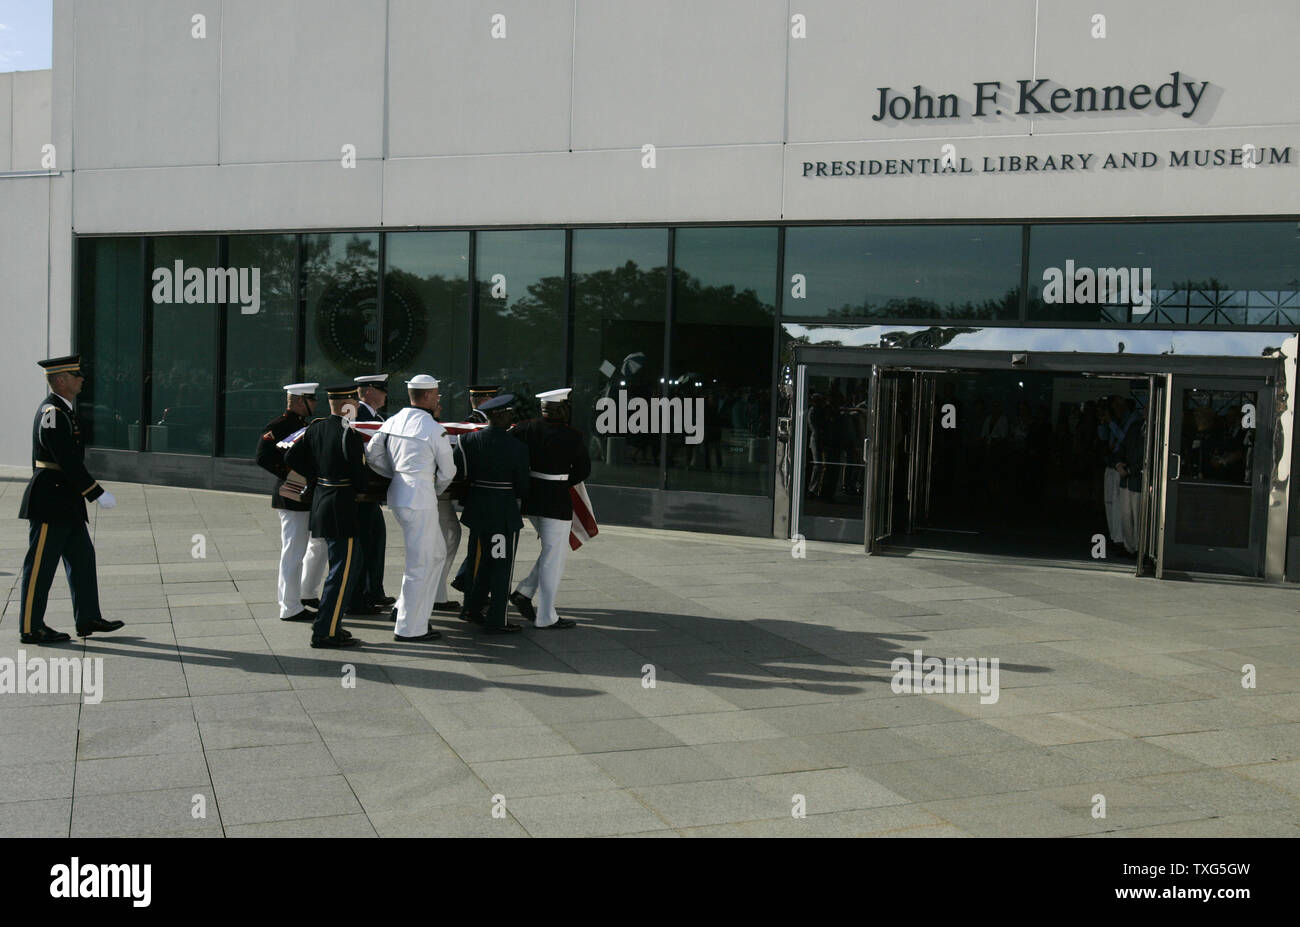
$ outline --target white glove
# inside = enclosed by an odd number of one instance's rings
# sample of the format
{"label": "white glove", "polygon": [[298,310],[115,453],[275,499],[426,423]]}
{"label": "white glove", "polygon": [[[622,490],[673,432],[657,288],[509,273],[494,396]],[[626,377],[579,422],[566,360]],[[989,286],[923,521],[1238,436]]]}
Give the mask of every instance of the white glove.
{"label": "white glove", "polygon": [[113,509],[116,505],[116,500],[113,494],[109,491],[105,490],[97,499],[99,506],[104,509]]}

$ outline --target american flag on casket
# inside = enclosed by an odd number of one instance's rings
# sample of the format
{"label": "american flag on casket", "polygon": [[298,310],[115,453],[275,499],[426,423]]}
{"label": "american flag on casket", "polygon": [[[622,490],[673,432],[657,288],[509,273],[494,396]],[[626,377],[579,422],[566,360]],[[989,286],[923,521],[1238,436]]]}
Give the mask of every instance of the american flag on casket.
{"label": "american flag on casket", "polygon": [[[347,421],[347,426],[358,432],[365,442],[369,441],[370,437],[379,430],[383,423],[379,421],[367,422],[361,422]],[[287,436],[276,444],[277,449],[287,450],[299,441],[307,430],[307,425]]]}
{"label": "american flag on casket", "polygon": [[[573,511],[569,541],[572,550],[576,550],[593,537],[597,535],[599,531],[590,500],[584,484],[580,483],[569,488]],[[442,423],[450,436],[454,446],[456,437],[487,427],[486,423],[468,422]]]}

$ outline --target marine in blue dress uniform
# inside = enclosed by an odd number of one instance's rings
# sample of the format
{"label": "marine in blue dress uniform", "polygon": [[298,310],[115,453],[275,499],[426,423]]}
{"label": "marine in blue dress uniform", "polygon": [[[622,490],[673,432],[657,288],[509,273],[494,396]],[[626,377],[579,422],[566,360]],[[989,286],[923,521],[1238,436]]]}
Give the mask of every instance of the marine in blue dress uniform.
{"label": "marine in blue dress uniform", "polygon": [[490,426],[460,438],[469,482],[462,522],[469,530],[470,587],[460,616],[463,620],[479,622],[488,633],[519,632],[522,626],[506,621],[507,598],[519,532],[523,525],[518,502],[527,496],[529,481],[528,448],[507,433],[512,417],[510,406],[514,396],[505,394],[486,401],[479,409],[488,416]]}
{"label": "marine in blue dress uniform", "polygon": [[361,527],[355,495],[365,489],[364,442],[357,432],[345,424],[343,413],[348,405],[358,402],[356,386],[350,384],[326,389],[331,412],[328,418],[314,419],[303,436],[285,455],[285,465],[314,482],[309,525],[312,536],[326,539],[329,564],[317,616],[312,626],[311,647],[334,648],[360,645],[360,641],[342,628],[341,621],[348,598],[360,580],[363,558],[358,537]]}
{"label": "marine in blue dress uniform", "polygon": [[116,630],[124,626],[122,620],[104,621],[99,608],[94,548],[87,527],[86,501],[95,501],[105,510],[116,506],[114,495],[98,484],[85,468],[82,435],[73,402],[85,383],[77,354],[37,362],[43,368],[50,391],[38,407],[33,425],[32,449],[33,474],[22,498],[19,517],[29,519],[29,546],[22,569],[20,609],[20,641],[25,644],[48,644],[71,640],[69,634],[51,629],[43,622],[50,587],[60,560],[64,562],[71,593],[76,629],[79,636]]}

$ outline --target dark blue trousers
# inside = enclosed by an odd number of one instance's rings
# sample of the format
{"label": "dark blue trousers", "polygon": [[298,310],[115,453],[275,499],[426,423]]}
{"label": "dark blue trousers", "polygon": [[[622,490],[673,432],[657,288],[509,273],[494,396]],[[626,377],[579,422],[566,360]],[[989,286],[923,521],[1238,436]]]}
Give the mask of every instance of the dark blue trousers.
{"label": "dark blue trousers", "polygon": [[372,605],[384,597],[383,580],[386,540],[386,529],[381,507],[374,503],[358,503],[357,508],[360,525],[358,539],[363,559],[360,580],[345,607],[363,607]]}
{"label": "dark blue trousers", "polygon": [[98,599],[95,553],[86,522],[85,521],[29,522],[29,547],[24,561],[21,578],[20,633],[31,634],[43,628],[49,592],[58,563],[62,560],[71,592],[75,621],[77,628],[88,628],[101,617]]}
{"label": "dark blue trousers", "polygon": [[504,544],[494,545],[503,549],[504,556],[493,557],[494,537],[500,537],[501,533],[476,532],[471,529],[467,560],[471,565],[471,584],[465,601],[464,610],[470,614],[479,613],[487,604],[488,608],[484,621],[485,626],[504,627],[507,622],[506,613],[511,573],[519,535],[517,531],[504,534]]}
{"label": "dark blue trousers", "polygon": [[356,538],[326,539],[329,568],[324,584],[318,614],[312,626],[312,638],[317,641],[327,637],[337,637],[341,627],[342,618],[350,595],[360,583],[364,560],[357,537]]}

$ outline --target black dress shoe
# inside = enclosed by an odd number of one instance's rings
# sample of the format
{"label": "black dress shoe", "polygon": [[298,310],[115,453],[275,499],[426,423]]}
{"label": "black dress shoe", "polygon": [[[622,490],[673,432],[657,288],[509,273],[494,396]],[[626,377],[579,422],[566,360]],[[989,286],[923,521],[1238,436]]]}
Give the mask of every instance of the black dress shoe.
{"label": "black dress shoe", "polygon": [[280,618],[281,621],[298,622],[305,622],[314,621],[317,616],[315,612],[304,609],[294,615]]}
{"label": "black dress shoe", "polygon": [[350,636],[346,637],[340,636],[318,638],[320,639],[313,638],[311,642],[311,648],[337,649],[351,647],[360,645],[361,641],[357,638]]}
{"label": "black dress shoe", "polygon": [[319,609],[320,603],[319,598],[306,598],[300,600],[302,605],[314,609]]}
{"label": "black dress shoe", "polygon": [[521,615],[531,623],[536,621],[536,610],[530,599],[519,592],[515,591],[509,595],[509,601],[514,605]]}
{"label": "black dress shoe", "polygon": [[438,602],[433,605],[433,611],[454,612],[458,612],[462,606],[462,602],[450,601]]}
{"label": "black dress shoe", "polygon": [[466,581],[460,576],[456,577],[449,583],[450,587],[459,592],[466,593]]}
{"label": "black dress shoe", "polygon": [[382,596],[376,599],[375,604],[380,606],[389,607],[394,606],[398,600],[394,597],[388,596]]}
{"label": "black dress shoe", "polygon": [[66,642],[71,639],[69,634],[57,631],[45,626],[33,632],[19,635],[22,644],[35,644],[39,645]]}
{"label": "black dress shoe", "polygon": [[350,616],[363,617],[372,617],[381,615],[388,616],[391,612],[391,606],[383,606],[375,604],[348,608],[345,613]]}
{"label": "black dress shoe", "polygon": [[520,624],[507,621],[505,625],[501,626],[486,626],[483,630],[489,634],[501,634],[522,632],[523,628]]}
{"label": "black dress shoe", "polygon": [[440,632],[432,629],[421,635],[411,636],[403,636],[394,634],[394,640],[401,642],[415,642],[436,640],[442,636]]}
{"label": "black dress shoe", "polygon": [[468,622],[481,624],[484,619],[482,612],[473,613],[463,610],[458,614],[458,618],[463,621]]}
{"label": "black dress shoe", "polygon": [[555,623],[545,626],[534,626],[539,630],[545,630],[566,629],[575,627],[577,623],[573,619],[559,618]]}
{"label": "black dress shoe", "polygon": [[96,632],[108,632],[117,630],[123,627],[125,623],[120,620],[108,621],[101,618],[90,625],[85,627],[79,626],[76,628],[78,636],[85,638]]}

